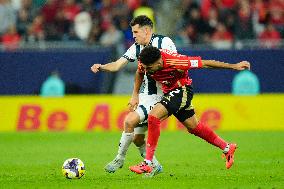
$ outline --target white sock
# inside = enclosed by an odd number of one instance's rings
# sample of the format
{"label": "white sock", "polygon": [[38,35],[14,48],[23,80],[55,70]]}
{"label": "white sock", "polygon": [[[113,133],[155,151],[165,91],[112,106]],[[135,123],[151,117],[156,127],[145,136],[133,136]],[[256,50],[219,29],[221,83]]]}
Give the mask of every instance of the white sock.
{"label": "white sock", "polygon": [[123,132],[121,136],[119,146],[117,158],[121,159],[125,159],[126,154],[129,147],[132,142],[134,137],[134,133],[127,133]]}
{"label": "white sock", "polygon": [[[145,142],[142,146],[138,147],[138,149],[140,153],[140,154],[144,159],[146,155],[146,146]],[[155,156],[153,156],[152,162],[154,166],[156,166],[160,164]]]}

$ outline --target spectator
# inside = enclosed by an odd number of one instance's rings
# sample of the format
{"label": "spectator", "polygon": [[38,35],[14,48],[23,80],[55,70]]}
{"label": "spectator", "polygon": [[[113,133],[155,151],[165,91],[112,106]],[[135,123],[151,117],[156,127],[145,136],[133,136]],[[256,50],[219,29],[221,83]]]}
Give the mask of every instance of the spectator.
{"label": "spectator", "polygon": [[24,38],[28,35],[27,34],[28,26],[30,25],[32,20],[30,19],[28,11],[25,9],[19,9],[17,17],[17,21],[16,24],[18,33]]}
{"label": "spectator", "polygon": [[216,9],[212,7],[212,1],[210,0],[202,0],[200,5],[200,9],[201,13],[203,19],[207,20],[209,19],[209,15],[211,10],[216,10]]}
{"label": "spectator", "polygon": [[56,35],[56,39],[57,38],[61,40],[66,40],[64,39],[69,38],[72,22],[71,22],[65,18],[64,14],[62,9],[61,9],[57,12],[54,23],[52,25],[54,28],[54,35]]}
{"label": "spectator", "polygon": [[128,7],[126,3],[125,5],[125,0],[117,0],[117,2],[113,5],[112,10],[113,23],[117,26],[119,27],[120,26],[120,22],[124,19],[127,19],[126,22],[128,23],[128,18],[129,18],[131,13],[130,12]]}
{"label": "spectator", "polygon": [[196,39],[198,43],[205,41],[207,41],[207,40],[203,38],[208,38],[210,32],[211,32],[209,24],[202,19],[200,12],[200,10],[194,7],[190,13],[190,17],[188,21],[189,24],[193,25],[196,31]]}
{"label": "spectator", "polygon": [[197,31],[195,27],[196,26],[192,24],[188,24],[185,29],[186,33],[187,37],[188,35],[189,42],[193,44],[196,43],[197,43],[198,38]]}
{"label": "spectator", "polygon": [[242,0],[244,1],[240,1],[239,5],[238,16],[238,20],[236,30],[236,35],[238,39],[250,39],[254,38],[253,27],[252,18],[252,14],[249,2],[248,0]]}
{"label": "spectator", "polygon": [[217,26],[216,30],[213,34],[211,38],[212,44],[215,48],[220,49],[227,49],[232,47],[233,37],[232,33],[229,32],[226,27],[223,23],[219,22]]}
{"label": "spectator", "polygon": [[123,33],[119,30],[118,30],[114,24],[110,24],[108,29],[102,35],[100,39],[100,44],[107,47],[111,47],[114,46],[117,54],[122,54],[125,48],[124,47],[123,40],[124,42]]}
{"label": "spectator", "polygon": [[216,0],[216,2],[217,6],[221,9],[233,9],[237,2],[237,0]]}
{"label": "spectator", "polygon": [[109,0],[103,0],[102,3],[102,7],[100,9],[100,17],[101,19],[100,26],[102,30],[102,31],[106,31],[112,23],[112,18],[113,20],[112,14],[112,10],[111,1]]}
{"label": "spectator", "polygon": [[45,23],[50,24],[48,23],[53,23],[55,19],[57,12],[60,7],[60,2],[57,1],[59,0],[47,0],[46,4],[41,8],[41,14],[43,18]]}
{"label": "spectator", "polygon": [[65,19],[69,20],[69,21],[73,22],[77,14],[80,12],[81,8],[78,4],[76,4],[75,0],[65,0],[63,4],[63,7],[62,8]]}
{"label": "spectator", "polygon": [[43,41],[45,39],[45,35],[43,22],[43,16],[39,15],[35,17],[31,25],[29,26],[28,31],[28,41],[30,42],[39,41]]}
{"label": "spectator", "polygon": [[34,2],[33,0],[22,0],[21,3],[21,9],[23,9],[27,11],[28,12],[28,16],[31,21],[33,17],[34,18],[38,13],[38,9],[35,7]]}
{"label": "spectator", "polygon": [[268,3],[266,1],[260,0],[256,0],[250,5],[253,11],[256,15],[257,17],[257,21],[258,23],[262,23],[263,24],[266,20],[266,19],[268,12]]}
{"label": "spectator", "polygon": [[81,7],[81,11],[85,11],[89,13],[93,19],[94,18],[98,15],[98,12],[96,8],[95,4],[93,0],[82,0],[80,7]]}
{"label": "spectator", "polygon": [[176,45],[179,46],[185,46],[190,44],[190,41],[188,35],[187,37],[187,32],[185,28],[182,28],[175,37],[174,40]]}
{"label": "spectator", "polygon": [[89,35],[87,42],[90,45],[99,44],[99,41],[102,34],[101,28],[99,27],[100,26],[94,23],[92,26],[92,28]]}
{"label": "spectator", "polygon": [[16,22],[16,18],[15,13],[10,2],[7,0],[0,0],[0,35],[6,32],[10,26],[15,24]]}
{"label": "spectator", "polygon": [[267,48],[275,48],[279,46],[280,46],[281,42],[281,36],[279,32],[277,31],[272,23],[268,23],[270,24],[267,24],[264,31],[259,34],[258,38],[261,46]]}
{"label": "spectator", "polygon": [[123,40],[123,33],[119,30],[118,30],[114,24],[110,24],[108,28],[102,35],[100,39],[100,43],[104,46],[111,46],[116,45],[122,42]]}
{"label": "spectator", "polygon": [[226,18],[227,14],[234,10],[237,4],[237,1],[239,0],[216,0],[215,3],[219,11],[221,19],[222,18]]}
{"label": "spectator", "polygon": [[56,71],[55,71],[51,73],[51,74],[43,83],[40,90],[40,95],[44,97],[60,97],[64,96],[65,92],[65,85],[61,78],[60,77],[58,72]]}
{"label": "spectator", "polygon": [[284,1],[282,0],[271,0],[269,4],[269,11],[270,21],[273,25],[278,26],[283,26],[284,24]]}
{"label": "spectator", "polygon": [[124,37],[124,43],[126,49],[127,47],[127,49],[132,45],[134,41],[133,39],[131,27],[129,26],[127,18],[122,18],[120,21],[120,29],[123,33]]}
{"label": "spectator", "polygon": [[90,32],[92,28],[92,22],[90,14],[87,12],[82,12],[77,15],[76,14],[74,25],[75,32],[79,39],[80,38],[82,40],[87,40],[89,36]]}
{"label": "spectator", "polygon": [[210,33],[214,33],[213,32],[216,28],[218,23],[219,17],[218,19],[218,14],[217,9],[213,8],[209,10],[209,12],[207,22],[210,28]]}
{"label": "spectator", "polygon": [[16,50],[19,46],[21,41],[21,37],[20,36],[17,32],[16,27],[15,25],[11,25],[8,29],[8,30],[2,37],[2,43],[4,47],[5,50],[10,51]]}
{"label": "spectator", "polygon": [[232,93],[235,95],[256,95],[260,93],[260,86],[258,78],[254,73],[248,70],[244,70],[236,74],[233,80],[232,85]]}
{"label": "spectator", "polygon": [[129,6],[130,11],[133,11],[139,7],[141,3],[141,0],[126,0],[127,2],[128,8]]}

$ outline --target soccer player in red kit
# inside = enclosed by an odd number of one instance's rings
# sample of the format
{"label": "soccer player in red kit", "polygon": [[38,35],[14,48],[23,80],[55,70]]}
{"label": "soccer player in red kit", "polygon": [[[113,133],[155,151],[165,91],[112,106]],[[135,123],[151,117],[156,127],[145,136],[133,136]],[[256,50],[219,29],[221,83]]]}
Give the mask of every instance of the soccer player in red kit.
{"label": "soccer player in red kit", "polygon": [[237,147],[236,144],[227,142],[216,134],[212,129],[203,123],[198,121],[191,103],[193,97],[193,93],[191,85],[192,81],[188,75],[188,70],[196,68],[218,68],[239,70],[250,69],[250,63],[246,61],[243,61],[236,64],[231,64],[213,60],[202,60],[201,57],[191,57],[175,53],[164,49],[160,50],[158,48],[149,46],[143,49],[139,56],[140,61],[144,69],[152,78],[160,83],[164,94],[162,100],[157,104],[154,107],[150,112],[148,118],[148,135],[146,151],[146,156],[143,162],[137,165],[130,167],[130,170],[139,174],[144,173],[150,177],[154,175],[155,166],[152,163],[152,158],[155,152],[160,134],[160,123],[172,114],[187,128],[188,132],[203,139],[209,143],[223,150],[223,153],[226,158],[226,168],[229,169],[232,165],[234,161],[234,153]]}

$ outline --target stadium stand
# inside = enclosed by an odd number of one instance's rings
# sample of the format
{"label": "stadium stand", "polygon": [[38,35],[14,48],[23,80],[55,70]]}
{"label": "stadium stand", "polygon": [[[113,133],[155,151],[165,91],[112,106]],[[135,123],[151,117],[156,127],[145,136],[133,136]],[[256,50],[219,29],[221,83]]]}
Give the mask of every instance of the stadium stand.
{"label": "stadium stand", "polygon": [[[253,61],[257,60],[261,67],[253,67],[256,74],[260,76],[261,88],[264,92],[284,92],[281,82],[277,88],[272,85],[282,80],[277,76],[283,74],[283,61],[282,61],[284,45],[284,0],[218,0],[214,1],[208,0],[174,0],[170,1],[150,0],[0,0],[0,53],[1,75],[7,75],[14,70],[13,66],[21,65],[22,72],[16,78],[1,81],[0,94],[36,94],[43,79],[54,69],[60,69],[63,73],[63,79],[72,86],[76,86],[76,93],[131,93],[131,87],[119,84],[133,80],[133,74],[137,65],[131,63],[121,72],[113,74],[100,74],[93,76],[89,71],[90,65],[96,62],[104,63],[121,55],[133,42],[131,29],[128,24],[137,9],[147,6],[155,13],[156,32],[172,37],[177,45],[179,52],[190,55],[197,54],[205,57],[235,61],[240,57]],[[198,80],[195,87],[198,92],[230,92],[230,82],[225,86],[215,86],[200,88],[203,84]],[[32,70],[37,79],[30,79],[30,67],[40,69],[43,65],[46,69],[44,73],[38,73],[37,70]],[[92,85],[91,83],[98,80],[106,83],[101,87]],[[229,81],[234,76],[224,75]],[[64,58],[72,56],[77,57],[72,60]],[[273,66],[268,66],[266,62],[274,62]],[[211,73],[214,79],[220,75]],[[47,58],[36,58],[43,55]],[[72,67],[65,68],[72,63]]]}

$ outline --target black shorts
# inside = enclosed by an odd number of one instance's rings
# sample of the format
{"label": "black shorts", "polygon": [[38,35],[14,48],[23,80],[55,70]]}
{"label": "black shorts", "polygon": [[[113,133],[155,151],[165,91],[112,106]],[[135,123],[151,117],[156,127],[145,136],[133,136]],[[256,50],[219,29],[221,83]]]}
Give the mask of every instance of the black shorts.
{"label": "black shorts", "polygon": [[184,86],[179,88],[178,88],[171,91],[163,96],[162,100],[159,102],[167,109],[168,113],[168,116],[174,115],[180,122],[183,122],[188,118],[192,117],[195,113],[192,104],[191,106],[191,101],[193,97],[193,88],[190,86]]}

